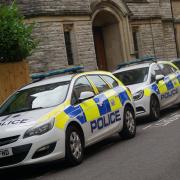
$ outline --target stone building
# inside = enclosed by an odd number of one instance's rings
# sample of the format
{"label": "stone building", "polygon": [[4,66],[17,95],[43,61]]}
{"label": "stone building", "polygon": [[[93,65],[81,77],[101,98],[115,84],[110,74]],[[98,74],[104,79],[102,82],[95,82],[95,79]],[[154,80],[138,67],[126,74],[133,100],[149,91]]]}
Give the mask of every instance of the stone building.
{"label": "stone building", "polygon": [[174,24],[176,39],[175,39],[176,41],[177,49],[178,57],[180,57],[180,1],[178,0],[172,0],[172,11],[173,9],[172,13],[173,12],[172,14],[174,22]]}
{"label": "stone building", "polygon": [[[180,39],[175,38],[175,24],[173,20],[172,5],[170,0],[30,0],[19,0],[17,2],[22,12],[26,17],[27,23],[37,22],[34,31],[34,36],[38,39],[39,43],[38,47],[29,59],[31,70],[31,72],[39,72],[62,68],[74,65],[84,65],[87,70],[99,69],[108,70],[114,70],[119,63],[135,58],[146,56],[155,56],[162,59],[168,59],[177,57],[178,44],[180,44]],[[176,26],[180,36],[180,24],[178,24],[180,16],[180,5],[175,6],[178,1],[173,0],[174,8],[174,13],[177,18],[177,22]],[[1,3],[7,3],[7,0],[0,0]]]}

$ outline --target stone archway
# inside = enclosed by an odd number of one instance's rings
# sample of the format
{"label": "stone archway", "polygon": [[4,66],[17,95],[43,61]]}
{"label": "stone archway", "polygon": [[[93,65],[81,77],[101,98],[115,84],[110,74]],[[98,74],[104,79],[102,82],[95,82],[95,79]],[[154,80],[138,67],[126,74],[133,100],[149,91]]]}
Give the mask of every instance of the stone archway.
{"label": "stone archway", "polygon": [[125,15],[120,9],[114,8],[113,8],[112,4],[111,4],[104,2],[103,3],[97,4],[93,10],[92,21],[95,48],[98,68],[101,70],[107,70],[111,71],[115,69],[116,69],[117,65],[129,59],[130,59],[130,44],[129,29],[128,16]]}

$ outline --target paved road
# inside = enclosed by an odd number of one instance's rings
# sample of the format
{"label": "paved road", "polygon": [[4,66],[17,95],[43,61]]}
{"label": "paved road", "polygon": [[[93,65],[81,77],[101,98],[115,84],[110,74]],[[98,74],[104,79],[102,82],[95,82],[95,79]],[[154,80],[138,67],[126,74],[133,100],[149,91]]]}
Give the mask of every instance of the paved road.
{"label": "paved road", "polygon": [[110,138],[87,149],[86,153],[86,157],[83,163],[76,167],[69,167],[63,162],[56,162],[39,166],[27,167],[22,167],[6,170],[0,172],[0,180],[5,180],[9,179],[16,180],[24,179],[45,180],[117,180],[180,180],[180,112],[179,108],[172,108],[172,109],[164,111],[161,120],[157,122],[146,122],[143,120],[138,124],[137,135],[133,140],[124,141],[117,135]]}

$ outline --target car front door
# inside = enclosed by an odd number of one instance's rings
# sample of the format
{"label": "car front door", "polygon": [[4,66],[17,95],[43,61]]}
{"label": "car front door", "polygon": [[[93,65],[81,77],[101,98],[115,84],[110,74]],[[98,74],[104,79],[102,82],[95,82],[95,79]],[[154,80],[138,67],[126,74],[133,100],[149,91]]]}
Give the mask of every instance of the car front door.
{"label": "car front door", "polygon": [[[104,106],[102,98],[100,98],[94,90],[98,90],[93,88],[88,79],[84,76],[76,80],[75,84],[74,85],[71,103],[72,105],[72,109],[71,111],[72,117],[76,117],[81,123],[85,132],[86,145],[92,144],[100,139],[102,133],[101,129],[105,127],[101,118],[101,117],[106,114],[106,109]],[[80,97],[82,92],[90,92],[94,93],[94,97],[92,97],[88,99],[83,100],[79,100]]]}
{"label": "car front door", "polygon": [[105,78],[101,78],[101,74],[100,76],[96,75],[89,75],[88,78],[96,87],[99,93],[94,99],[97,104],[101,115],[101,119],[102,123],[103,123],[102,128],[98,128],[98,133],[101,134],[102,137],[104,137],[120,129],[120,121],[122,120],[121,117],[120,107],[122,107],[122,105],[120,101],[120,99],[117,92],[111,86],[107,81],[103,80]]}

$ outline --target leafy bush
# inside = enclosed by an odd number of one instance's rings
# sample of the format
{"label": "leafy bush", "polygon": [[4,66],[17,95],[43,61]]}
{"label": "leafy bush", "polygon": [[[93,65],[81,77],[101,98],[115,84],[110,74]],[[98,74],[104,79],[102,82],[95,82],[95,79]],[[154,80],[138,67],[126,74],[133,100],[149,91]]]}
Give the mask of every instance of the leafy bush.
{"label": "leafy bush", "polygon": [[34,40],[32,36],[33,24],[29,25],[25,24],[24,20],[24,16],[21,15],[18,10],[17,6],[13,3],[13,4],[8,6],[2,5],[0,5],[0,62],[15,62],[20,61],[24,59],[28,56],[31,55],[32,51],[36,46],[37,44],[35,40]]}

